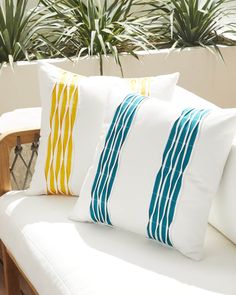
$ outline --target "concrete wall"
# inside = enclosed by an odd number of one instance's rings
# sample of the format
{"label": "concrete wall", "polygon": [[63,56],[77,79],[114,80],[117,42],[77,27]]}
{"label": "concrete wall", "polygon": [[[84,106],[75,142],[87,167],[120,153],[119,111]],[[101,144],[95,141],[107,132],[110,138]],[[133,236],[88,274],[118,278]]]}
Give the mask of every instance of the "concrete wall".
{"label": "concrete wall", "polygon": [[[172,52],[168,50],[154,51],[149,54],[143,53],[139,54],[140,61],[130,56],[121,56],[125,77],[152,76],[176,72],[180,72],[180,76],[179,85],[199,95],[220,106],[227,107],[236,107],[236,47],[223,47],[222,51],[225,61],[224,63],[217,57],[207,50],[200,48],[187,49],[183,51],[176,50]],[[0,114],[18,108],[31,107],[40,106],[40,99],[38,89],[37,72],[38,62],[20,62],[15,65],[14,71],[8,66],[3,69],[0,75]],[[50,62],[68,70],[85,75],[99,75],[99,64],[96,58],[84,59],[75,64],[67,60],[50,60]],[[112,58],[104,60],[104,65],[105,75],[120,75],[119,69],[115,64]]]}

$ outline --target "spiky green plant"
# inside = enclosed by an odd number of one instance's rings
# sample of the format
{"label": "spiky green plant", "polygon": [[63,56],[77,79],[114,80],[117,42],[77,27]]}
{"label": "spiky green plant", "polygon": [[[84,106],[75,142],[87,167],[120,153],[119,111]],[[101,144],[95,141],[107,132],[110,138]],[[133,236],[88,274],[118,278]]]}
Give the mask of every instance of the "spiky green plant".
{"label": "spiky green plant", "polygon": [[165,34],[167,46],[179,47],[184,48],[184,47],[201,46],[210,49],[213,47],[220,54],[218,44],[234,45],[233,41],[225,37],[225,33],[233,30],[233,24],[229,21],[226,20],[230,15],[235,14],[235,0],[205,0],[201,1],[197,0],[165,0],[160,8],[160,0],[155,0],[150,3],[152,7],[152,14],[158,11],[158,15],[161,12],[163,27],[163,34]]}
{"label": "spiky green plant", "polygon": [[146,50],[152,46],[149,41],[151,33],[147,28],[152,19],[146,15],[137,16],[133,13],[133,6],[141,0],[102,0],[60,0],[56,1],[52,0],[42,0],[41,2],[52,12],[57,14],[58,20],[63,21],[64,30],[60,37],[54,45],[62,51],[65,55],[81,57],[82,56],[98,56],[100,61],[100,71],[103,75],[103,56],[112,55],[122,70],[119,53],[126,52],[136,57],[135,51],[139,49]]}
{"label": "spiky green plant", "polygon": [[53,23],[50,15],[45,13],[45,8],[38,5],[30,11],[27,6],[29,0],[3,0],[0,4],[0,67],[5,63],[9,63],[13,67],[13,62],[23,60],[30,60],[46,56],[45,52],[47,48],[52,48],[52,44],[50,40],[47,40],[47,32],[52,32],[57,26],[54,21]]}

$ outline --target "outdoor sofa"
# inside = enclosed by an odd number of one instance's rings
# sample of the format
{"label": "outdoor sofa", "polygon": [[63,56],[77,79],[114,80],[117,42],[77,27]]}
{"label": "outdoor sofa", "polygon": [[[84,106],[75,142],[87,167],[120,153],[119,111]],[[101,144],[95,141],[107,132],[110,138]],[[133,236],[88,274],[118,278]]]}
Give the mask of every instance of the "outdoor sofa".
{"label": "outdoor sofa", "polygon": [[[20,140],[20,144],[37,142],[40,133],[39,129],[31,129],[31,122],[22,131],[20,127],[13,131],[2,134],[0,138],[0,201],[0,223],[1,257],[4,268],[4,277],[7,295],[29,294],[52,295],[80,295],[99,294],[103,295],[124,294],[236,294],[236,247],[230,239],[234,233],[227,221],[228,216],[224,210],[229,210],[229,215],[235,212],[236,204],[229,201],[235,194],[233,168],[236,163],[235,151],[236,143],[232,147],[230,158],[226,166],[221,186],[213,206],[214,210],[211,214],[211,222],[226,234],[228,238],[210,224],[208,228],[203,259],[197,262],[189,259],[176,251],[149,242],[144,238],[129,232],[93,224],[73,222],[67,218],[76,201],[77,197],[30,196],[26,196],[24,191],[11,191],[9,164],[9,153]],[[178,86],[173,100],[175,104],[208,105],[210,104],[192,94],[190,103],[188,92]],[[229,202],[222,207],[223,197]],[[221,213],[223,218],[219,219]]]}

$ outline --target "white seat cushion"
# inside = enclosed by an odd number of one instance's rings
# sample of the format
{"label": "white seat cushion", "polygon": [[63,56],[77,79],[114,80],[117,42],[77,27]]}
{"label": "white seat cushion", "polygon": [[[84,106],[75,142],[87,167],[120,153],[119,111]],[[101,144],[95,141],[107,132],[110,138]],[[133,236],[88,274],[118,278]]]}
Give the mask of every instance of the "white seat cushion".
{"label": "white seat cushion", "polygon": [[41,196],[35,197],[24,196],[23,192],[12,192],[0,198],[0,237],[40,295],[74,295],[153,294],[209,294],[213,293],[236,294],[236,247],[229,241],[211,227],[208,230],[205,252],[205,259],[199,262],[192,261],[177,252],[160,246],[140,236],[127,232],[94,224],[76,223],[69,221],[67,217],[75,203],[76,198],[54,197]]}
{"label": "white seat cushion", "polygon": [[35,108],[29,108],[17,109],[11,112],[5,113],[4,114],[0,116],[0,134],[19,130],[28,129],[40,129],[41,121],[41,109],[42,108],[39,107]]}

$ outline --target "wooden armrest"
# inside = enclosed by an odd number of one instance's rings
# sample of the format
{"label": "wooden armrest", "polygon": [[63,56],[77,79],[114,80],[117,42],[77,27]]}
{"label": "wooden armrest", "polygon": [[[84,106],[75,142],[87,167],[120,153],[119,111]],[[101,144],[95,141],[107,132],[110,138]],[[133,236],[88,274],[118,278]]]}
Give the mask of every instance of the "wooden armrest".
{"label": "wooden armrest", "polygon": [[40,130],[38,129],[30,129],[28,130],[21,130],[5,133],[7,134],[1,134],[0,137],[0,196],[11,190],[10,173],[10,165],[9,158],[11,149],[15,147],[18,143],[23,144],[37,142],[39,138]]}

